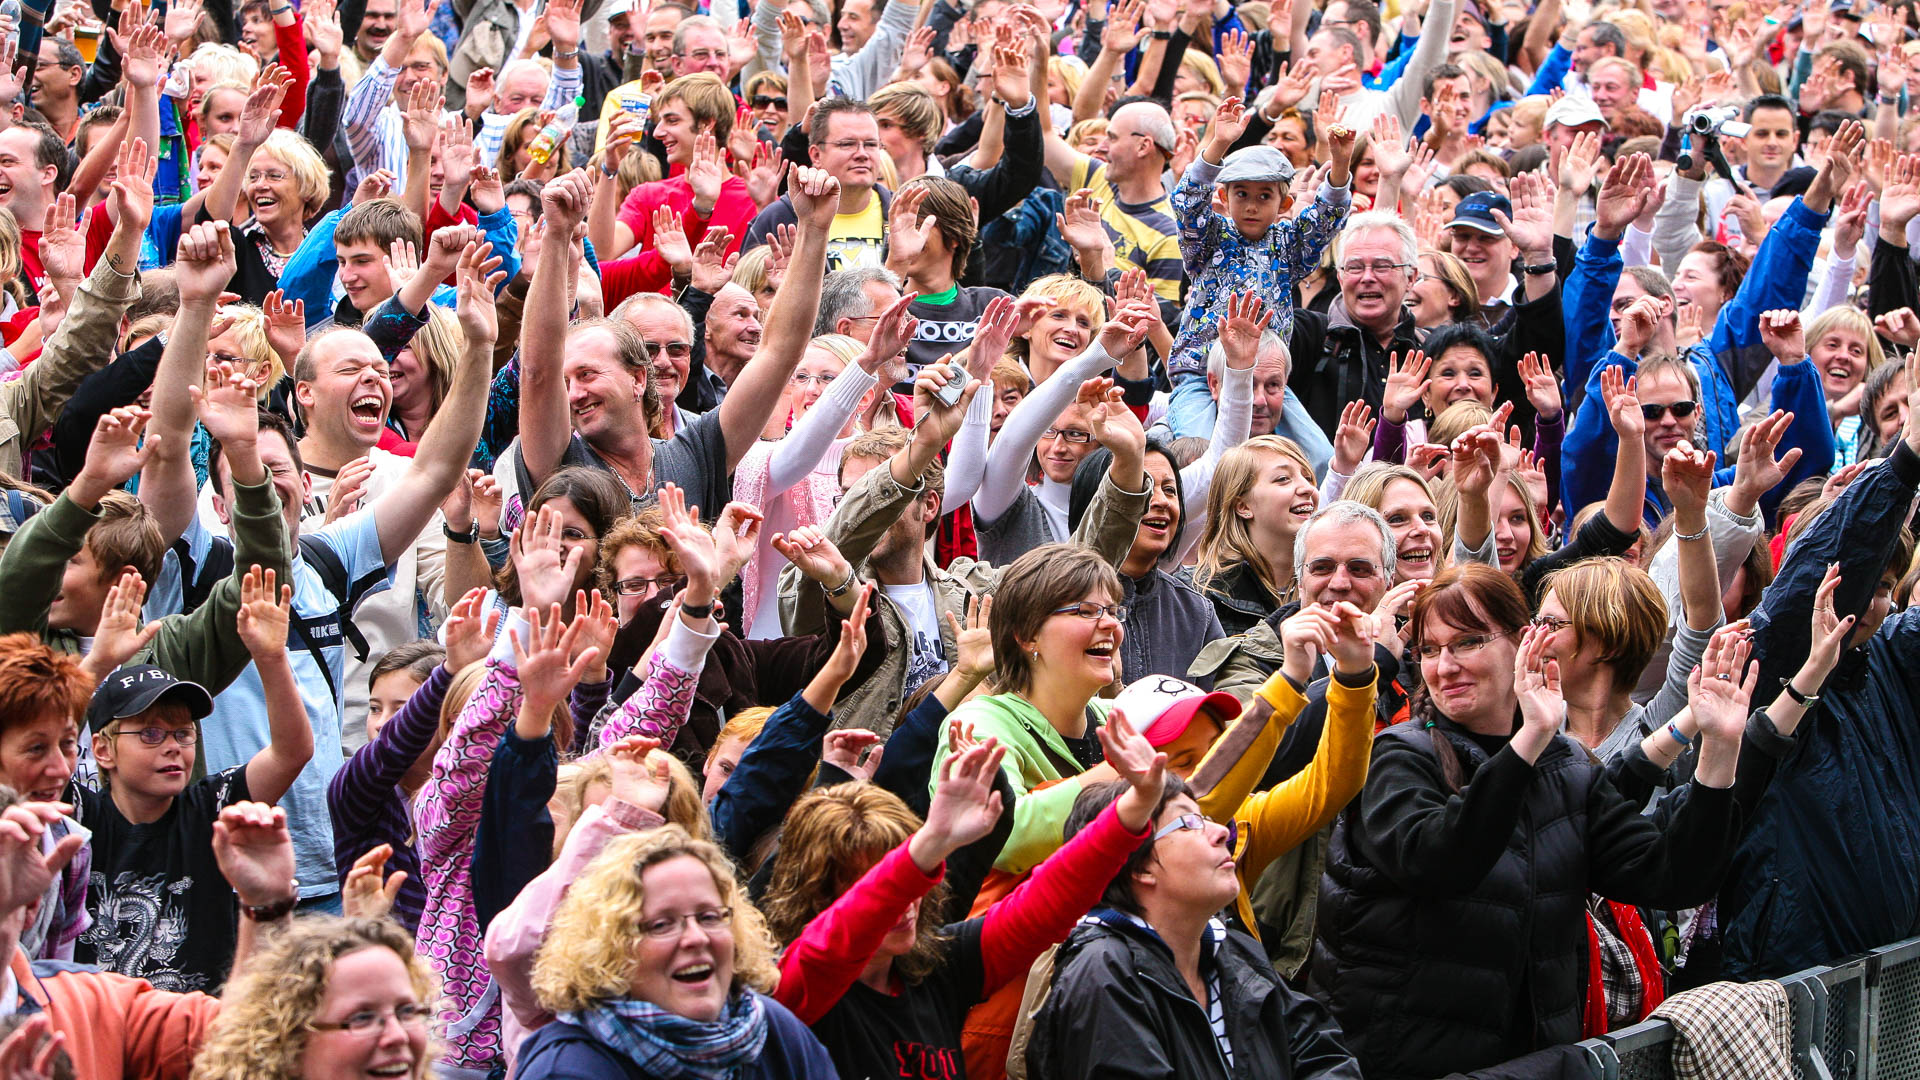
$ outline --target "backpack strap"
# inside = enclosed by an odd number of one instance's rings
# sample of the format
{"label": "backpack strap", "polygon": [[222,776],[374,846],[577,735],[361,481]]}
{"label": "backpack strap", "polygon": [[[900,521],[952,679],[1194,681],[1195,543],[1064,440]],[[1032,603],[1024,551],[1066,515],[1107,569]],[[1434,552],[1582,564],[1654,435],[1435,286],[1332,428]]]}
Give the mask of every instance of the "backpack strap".
{"label": "backpack strap", "polygon": [[183,536],[175,541],[172,548],[179,562],[182,593],[181,613],[192,613],[207,600],[216,584],[231,574],[235,564],[234,548],[231,543],[217,537],[209,544],[205,562],[195,565],[188,540]]}

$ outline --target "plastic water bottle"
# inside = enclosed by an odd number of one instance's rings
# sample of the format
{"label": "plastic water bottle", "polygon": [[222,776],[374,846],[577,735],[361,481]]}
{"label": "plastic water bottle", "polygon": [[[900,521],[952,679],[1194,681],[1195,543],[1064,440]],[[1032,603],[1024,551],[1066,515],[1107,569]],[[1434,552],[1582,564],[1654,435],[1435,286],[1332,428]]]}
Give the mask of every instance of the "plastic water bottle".
{"label": "plastic water bottle", "polygon": [[584,107],[585,101],[583,96],[577,96],[574,100],[561,108],[555,115],[539,132],[528,148],[529,157],[535,163],[545,163],[552,157],[577,124],[580,109]]}

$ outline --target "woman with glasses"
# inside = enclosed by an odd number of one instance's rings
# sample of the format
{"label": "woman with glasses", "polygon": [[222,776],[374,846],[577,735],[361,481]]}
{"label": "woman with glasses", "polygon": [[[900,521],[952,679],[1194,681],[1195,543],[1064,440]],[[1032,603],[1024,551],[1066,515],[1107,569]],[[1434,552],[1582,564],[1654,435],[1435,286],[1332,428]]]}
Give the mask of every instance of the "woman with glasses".
{"label": "woman with glasses", "polygon": [[1118,718],[1098,732],[1107,764],[1124,779],[1121,793],[1079,834],[1040,864],[1026,881],[973,918],[962,919],[998,845],[995,827],[1004,807],[996,790],[1003,750],[991,740],[947,757],[922,824],[897,796],[869,783],[840,784],[808,794],[787,814],[781,857],[765,893],[769,927],[785,944],[777,997],[822,1038],[842,1077],[896,1075],[906,1059],[911,1075],[958,1075],[958,1070],[938,1063],[962,1061],[962,1027],[971,1009],[1004,986],[1021,981],[1043,951],[1065,938],[1134,848],[1144,840],[1167,775],[1164,756]]}
{"label": "woman with glasses", "polygon": [[[1205,818],[1188,784],[1174,777],[1168,781],[1152,816],[1152,835],[1129,854],[1117,873],[1104,882],[1100,904],[1077,926],[1054,957],[1050,989],[1034,1020],[1026,1051],[1027,1075],[1055,1080],[1086,1080],[1114,1076],[1168,1076],[1212,1080],[1243,1076],[1359,1080],[1359,1067],[1326,1007],[1283,982],[1258,941],[1215,918],[1241,890],[1233,846],[1234,831]],[[1113,798],[1115,783],[1092,786],[1079,795],[1065,828],[1076,839]]]}
{"label": "woman with glasses", "polygon": [[767,996],[779,980],[773,940],[736,879],[728,855],[712,843],[692,839],[675,825],[614,839],[573,885],[554,917],[535,963],[533,985],[540,1004],[559,1018],[530,1037],[520,1048],[517,1075],[525,1080],[592,1077],[596,1080],[667,1076],[728,1076],[746,1080],[793,1080],[836,1075],[832,1061],[816,1037],[784,1006]]}
{"label": "woman with glasses", "polygon": [[1477,288],[1462,262],[1453,254],[1432,249],[1423,249],[1418,256],[1419,272],[1411,285],[1409,306],[1420,329],[1430,330],[1446,324],[1477,318],[1481,305]]}
{"label": "woman with glasses", "polygon": [[1375,737],[1368,777],[1358,799],[1336,823],[1322,890],[1313,973],[1369,1080],[1409,1080],[1477,1069],[1583,1036],[1588,940],[1584,922],[1589,891],[1629,904],[1682,908],[1709,899],[1719,883],[1737,834],[1731,787],[1745,719],[1705,729],[1689,796],[1664,829],[1640,814],[1578,741],[1559,733],[1566,711],[1559,663],[1548,654],[1548,631],[1530,626],[1527,600],[1515,580],[1489,567],[1469,564],[1443,572],[1415,601],[1411,633],[1424,684],[1411,701],[1411,717]]}
{"label": "woman with glasses", "polygon": [[193,1062],[193,1080],[310,1080],[351,1075],[380,1075],[402,1080],[422,1080],[442,1049],[433,1037],[432,1020],[437,994],[433,978],[406,931],[385,919],[312,916],[295,920],[263,943],[227,988],[219,1012]]}

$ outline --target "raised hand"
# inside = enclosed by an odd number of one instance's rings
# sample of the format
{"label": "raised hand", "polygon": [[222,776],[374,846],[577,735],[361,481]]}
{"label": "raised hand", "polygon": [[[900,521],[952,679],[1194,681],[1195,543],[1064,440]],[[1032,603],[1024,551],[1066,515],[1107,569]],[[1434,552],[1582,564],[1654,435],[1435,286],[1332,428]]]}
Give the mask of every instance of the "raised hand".
{"label": "raised hand", "polygon": [[653,231],[653,246],[676,277],[690,276],[693,264],[693,253],[683,227],[681,217],[673,211],[671,207],[663,203],[655,208],[652,219]]}
{"label": "raised hand", "polygon": [[1596,198],[1595,234],[1608,239],[1619,239],[1627,226],[1639,216],[1646,202],[1652,195],[1654,176],[1650,159],[1644,154],[1631,154],[1621,158],[1609,169]]}
{"label": "raised hand", "polygon": [[1759,316],[1759,327],[1763,343],[1782,366],[1799,363],[1807,359],[1806,342],[1799,311],[1791,309],[1777,309],[1764,312]]}
{"label": "raised hand", "polygon": [[379,169],[365,175],[356,187],[352,201],[352,205],[360,205],[370,201],[386,198],[390,195],[397,178],[391,171]]}
{"label": "raised hand", "polygon": [[755,507],[745,502],[731,501],[725,505],[716,521],[712,534],[719,560],[718,580],[723,583],[730,582],[753,556],[757,548],[764,515]]}
{"label": "raised hand", "polygon": [[993,784],[1006,750],[990,737],[985,743],[957,755],[950,755],[941,762],[939,773],[924,825],[908,843],[915,865],[931,874],[955,851],[988,835],[1002,812],[1002,799]]}
{"label": "raised hand", "polygon": [[610,767],[611,797],[624,803],[659,814],[663,812],[671,790],[671,774],[667,759],[657,740],[640,735],[630,735],[614,743],[604,751]]}
{"label": "raised hand", "polygon": [[564,625],[559,605],[554,604],[543,614],[539,608],[530,605],[523,610],[528,626],[527,640],[522,642],[518,628],[509,629],[518,680],[525,696],[521,711],[531,715],[544,715],[564,701],[588,668],[600,660],[597,648],[589,647],[575,652],[575,641],[579,633],[578,624]]}
{"label": "raised hand", "polygon": [[1621,439],[1640,440],[1644,434],[1646,421],[1637,396],[1637,378],[1626,376],[1623,368],[1616,365],[1608,367],[1602,374],[1602,394],[1612,424]]}
{"label": "raised hand", "polygon": [[849,728],[830,731],[823,738],[822,761],[840,769],[857,781],[870,781],[883,756],[884,740],[878,735],[866,729]]}
{"label": "raised hand", "polygon": [[1076,253],[1101,251],[1111,245],[1101,215],[1102,203],[1089,189],[1081,188],[1066,197],[1063,213],[1056,215],[1056,225],[1062,237]]}
{"label": "raised hand", "polygon": [[111,409],[99,418],[76,484],[86,491],[102,493],[117,488],[139,473],[163,437],[157,434],[141,441],[151,414],[149,410],[135,406]]}
{"label": "raised hand", "polygon": [[128,662],[151,642],[163,625],[160,621],[143,622],[143,605],[146,594],[146,585],[138,572],[129,567],[109,589],[94,636],[83,666],[99,681]]}
{"label": "raised hand", "polygon": [[549,0],[544,13],[546,26],[556,57],[577,51],[582,37],[581,22],[582,0]]}
{"label": "raised hand", "polygon": [[991,594],[981,595],[969,596],[965,624],[951,611],[943,613],[955,636],[957,657],[954,665],[964,679],[975,684],[983,680],[995,670],[992,642],[989,624],[993,598]]}
{"label": "raised hand", "polygon": [[1355,400],[1344,406],[1333,441],[1334,453],[1332,468],[1342,475],[1351,475],[1360,467],[1371,444],[1376,423],[1369,407],[1363,400]]}
{"label": "raised hand", "polygon": [[719,578],[720,557],[711,534],[697,523],[697,508],[690,509],[680,488],[670,483],[662,486],[658,494],[658,503],[665,521],[662,530],[663,538],[680,561],[687,583],[684,595],[687,605],[697,607],[711,602],[714,594],[724,584]]}
{"label": "raised hand", "polygon": [[290,618],[290,604],[293,588],[291,584],[281,585],[276,592],[276,572],[269,568],[263,572],[258,565],[253,565],[242,579],[241,596],[236,625],[237,635],[255,659],[284,654]]}
{"label": "raised hand", "polygon": [[1775,452],[1793,423],[1794,414],[1784,411],[1776,411],[1768,416],[1749,425],[1739,433],[1740,442],[1733,485],[1728,497],[1729,509],[1744,516],[1750,514],[1762,496],[1783,482],[1802,456],[1802,449],[1794,446],[1776,458]]}
{"label": "raised hand", "polygon": [[910,289],[880,314],[875,323],[867,346],[858,360],[859,365],[870,374],[878,373],[903,353],[914,339],[920,324],[909,310],[912,303],[918,299],[920,294]]}
{"label": "raised hand", "polygon": [[1087,382],[1103,384],[1097,400],[1089,401],[1088,384],[1083,382],[1079,397],[1082,403],[1088,404],[1088,416],[1096,442],[1113,453],[1116,460],[1135,461],[1144,453],[1146,438],[1140,420],[1124,402],[1122,391],[1103,378]]}
{"label": "raised hand", "polygon": [[21,802],[0,811],[0,912],[10,914],[44,897],[54,880],[86,842],[85,834],[71,831],[48,851],[42,851],[42,838],[47,828],[60,820],[72,807],[63,803]]}
{"label": "raised hand", "polygon": [[142,21],[129,28],[123,25],[122,72],[130,85],[146,89],[157,88],[168,51],[166,37],[161,27]]}
{"label": "raised hand", "polygon": [[1550,422],[1561,418],[1564,408],[1558,376],[1553,371],[1549,361],[1538,353],[1530,352],[1524,355],[1519,367],[1528,400],[1542,421]]}
{"label": "raised hand", "polygon": [[1143,24],[1144,3],[1140,0],[1119,0],[1108,7],[1106,22],[1101,33],[1101,45],[1104,50],[1123,54],[1132,52],[1138,46],[1147,29]]}
{"label": "raised hand", "polygon": [[975,393],[984,385],[983,381],[964,376],[966,383],[959,398],[951,406],[940,399],[940,391],[956,378],[949,366],[953,356],[947,353],[935,363],[922,368],[914,383],[915,433],[925,432],[924,438],[938,438],[942,447],[958,432]]}
{"label": "raised hand", "polygon": [[853,575],[852,566],[820,529],[812,526],[802,526],[787,534],[776,533],[769,540],[777,552],[813,581],[829,588],[837,588],[847,583]]}
{"label": "raised hand", "polygon": [[1658,299],[1650,295],[1644,295],[1632,301],[1621,314],[1615,351],[1630,359],[1638,358],[1646,348],[1662,316]]}
{"label": "raised hand", "polygon": [[1688,705],[1702,733],[1736,745],[1742,740],[1750,711],[1750,703],[1760,667],[1748,663],[1751,652],[1751,641],[1741,634],[1716,634],[1699,664],[1690,673],[1688,679]]}
{"label": "raised hand", "polygon": [[459,599],[452,608],[443,630],[446,649],[445,665],[450,672],[456,673],[473,663],[483,660],[491,648],[499,620],[499,611],[487,603],[488,590],[476,587]]}
{"label": "raised hand", "polygon": [[690,280],[691,286],[712,296],[731,281],[733,271],[739,257],[738,252],[728,255],[727,250],[732,238],[728,228],[711,224],[699,244],[694,249]]}
{"label": "raised hand", "polygon": [[1122,708],[1116,706],[1108,715],[1107,722],[1096,729],[1106,762],[1130,785],[1128,791],[1123,793],[1116,808],[1128,829],[1137,831],[1146,828],[1165,788],[1167,774],[1167,755],[1156,750],[1125,716]]}
{"label": "raised hand", "polygon": [[1403,362],[1399,353],[1392,353],[1382,399],[1381,419],[1393,424],[1405,424],[1412,408],[1422,401],[1429,385],[1428,375],[1433,361],[1418,349],[1407,352]]}
{"label": "raised hand", "polygon": [[1108,355],[1116,360],[1124,358],[1140,347],[1151,327],[1158,320],[1158,313],[1151,305],[1136,301],[1128,301],[1101,327],[1098,338],[1099,344]]}
{"label": "raised hand", "polygon": [[73,195],[62,193],[46,208],[39,248],[43,270],[50,279],[64,283],[78,283],[85,275],[85,225],[77,219],[77,208]]}
{"label": "raised hand", "polygon": [[164,20],[164,29],[166,37],[177,44],[192,38],[201,16],[203,7],[203,0],[178,0],[170,4]]}
{"label": "raised hand", "polygon": [[1551,635],[1530,624],[1525,630],[1515,656],[1514,687],[1522,717],[1522,729],[1514,737],[1512,748],[1531,763],[1558,732],[1565,716],[1559,661],[1546,657],[1546,646]]}
{"label": "raised hand", "polygon": [[497,292],[507,276],[499,268],[504,260],[493,255],[491,245],[483,241],[465,244],[455,270],[456,286],[456,315],[470,353],[487,354],[498,337]]}
{"label": "raised hand", "polygon": [[968,351],[970,374],[984,384],[989,380],[992,367],[1005,355],[1013,337],[1018,321],[1017,307],[1013,297],[997,296],[989,301],[977,324],[973,342]]}
{"label": "raised hand", "polygon": [[1229,94],[1240,94],[1246,91],[1250,82],[1254,42],[1243,30],[1230,30],[1222,37],[1218,59],[1222,77]]}
{"label": "raised hand", "polygon": [[1509,182],[1509,193],[1513,212],[1510,218],[1496,209],[1493,214],[1509,239],[1520,250],[1523,259],[1529,262],[1551,259],[1552,253],[1553,227],[1552,199],[1546,190],[1546,183],[1538,174],[1523,172],[1512,177]]}
{"label": "raised hand", "polygon": [[243,906],[261,907],[296,898],[295,858],[284,809],[255,802],[237,802],[223,809],[214,825],[213,850],[217,864]]}
{"label": "raised hand", "polygon": [[439,120],[444,96],[439,85],[428,79],[420,79],[412,84],[403,116],[403,138],[410,149],[417,152],[431,149],[439,129]]}
{"label": "raised hand", "polygon": [[1220,324],[1219,335],[1227,367],[1238,370],[1252,369],[1255,365],[1260,341],[1271,321],[1275,312],[1261,301],[1256,292],[1248,291],[1229,296],[1227,312]]}
{"label": "raised hand", "polygon": [[8,1080],[50,1080],[61,1071],[58,1067],[66,1039],[65,1033],[54,1031],[51,1017],[43,1012],[30,1016],[0,1042],[0,1076]]}
{"label": "raised hand", "polygon": [[209,434],[226,445],[255,441],[258,430],[258,400],[259,384],[226,362],[220,362],[207,369],[204,387],[189,385],[188,392]]}
{"label": "raised hand", "polygon": [[263,305],[266,335],[269,345],[282,359],[284,367],[291,370],[295,358],[303,347],[306,335],[304,299],[286,300],[282,290],[275,289],[266,296]]}
{"label": "raised hand", "polygon": [[384,872],[392,853],[391,845],[383,843],[374,846],[356,860],[342,884],[341,895],[343,911],[348,918],[384,918],[391,910],[400,888],[407,878],[405,871],[394,871],[390,876]]}
{"label": "raised hand", "polygon": [[910,268],[914,259],[924,251],[927,242],[937,225],[931,213],[923,217],[919,211],[931,189],[924,186],[916,186],[903,191],[893,201],[888,212],[888,262],[903,271]]}
{"label": "raised hand", "polygon": [[1835,607],[1835,597],[1842,580],[1838,562],[1830,564],[1816,593],[1813,611],[1809,653],[1799,673],[1791,680],[1796,689],[1809,696],[1817,693],[1838,662],[1847,645],[1847,640],[1857,621],[1856,615],[1839,616]]}
{"label": "raised hand", "polygon": [[255,80],[243,107],[237,132],[237,142],[256,149],[267,141],[279,120],[281,106],[293,83],[292,75],[284,67],[274,64],[266,67]]}
{"label": "raised hand", "polygon": [[712,133],[704,133],[696,137],[693,154],[684,174],[693,192],[693,205],[696,211],[711,213],[728,174],[720,150]]}
{"label": "raised hand", "polygon": [[1251,119],[1242,98],[1230,95],[1219,107],[1212,118],[1205,155],[1208,159],[1217,163],[1243,135]]}
{"label": "raised hand", "polygon": [[788,193],[800,223],[822,231],[828,227],[839,206],[840,196],[840,182],[823,170],[790,164],[788,176]]}
{"label": "raised hand", "polygon": [[595,654],[595,661],[584,670],[584,680],[591,683],[604,682],[607,678],[606,662],[619,628],[619,622],[614,608],[600,591],[576,590],[573,610],[576,614],[570,627],[573,634],[572,655],[576,657],[591,649]]}
{"label": "raised hand", "polygon": [[352,460],[339,470],[328,492],[324,523],[329,524],[360,509],[364,499],[366,484],[375,469],[369,457],[363,456]]}
{"label": "raised hand", "polygon": [[575,169],[565,175],[546,183],[542,191],[541,200],[542,218],[549,230],[557,230],[560,235],[570,234],[574,227],[584,221],[592,205],[594,185],[583,169]]}
{"label": "raised hand", "polygon": [[1920,156],[1900,155],[1894,162],[1881,193],[1880,208],[1880,224],[1881,236],[1895,243],[1904,243],[1906,226],[1916,216],[1920,216]]}
{"label": "raised hand", "polygon": [[1709,495],[1712,489],[1716,456],[1714,452],[1696,450],[1689,442],[1684,441],[1668,452],[1660,464],[1664,489],[1673,503],[1676,513],[1687,512],[1690,520],[1700,520],[1695,515],[1704,515]]}
{"label": "raised hand", "polygon": [[562,536],[564,525],[559,512],[550,506],[542,506],[514,535],[511,554],[524,603],[531,608],[544,609],[561,605],[582,570],[585,548],[566,546]]}
{"label": "raised hand", "polygon": [[338,13],[336,0],[309,0],[300,10],[306,39],[312,44],[320,59],[319,67],[324,70],[336,69],[344,44],[344,34]]}

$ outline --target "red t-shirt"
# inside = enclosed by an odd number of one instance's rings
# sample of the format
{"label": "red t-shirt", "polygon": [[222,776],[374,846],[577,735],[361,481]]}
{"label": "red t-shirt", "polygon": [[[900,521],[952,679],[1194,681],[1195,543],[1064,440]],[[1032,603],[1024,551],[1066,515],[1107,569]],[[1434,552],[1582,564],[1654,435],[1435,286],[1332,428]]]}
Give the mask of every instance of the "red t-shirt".
{"label": "red t-shirt", "polygon": [[665,291],[671,283],[671,271],[666,262],[653,248],[652,215],[663,204],[682,216],[682,226],[690,245],[697,246],[711,225],[726,226],[730,234],[728,253],[738,252],[747,230],[758,211],[742,179],[730,176],[725,180],[711,216],[703,218],[692,210],[693,194],[690,185],[682,175],[640,185],[630,193],[618,212],[618,220],[627,225],[634,235],[636,257],[634,291]]}
{"label": "red t-shirt", "polygon": [[21,257],[28,281],[29,291],[37,295],[38,291],[46,282],[46,275],[40,259],[39,246],[42,233],[36,230],[31,231],[21,228]]}

